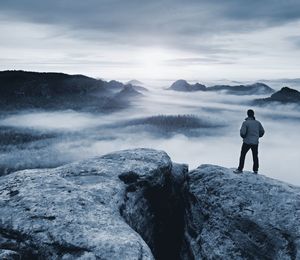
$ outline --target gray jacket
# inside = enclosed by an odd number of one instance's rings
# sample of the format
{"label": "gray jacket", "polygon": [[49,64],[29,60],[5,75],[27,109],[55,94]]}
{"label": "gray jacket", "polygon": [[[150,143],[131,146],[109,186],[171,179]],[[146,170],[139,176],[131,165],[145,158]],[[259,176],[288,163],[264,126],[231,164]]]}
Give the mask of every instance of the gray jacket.
{"label": "gray jacket", "polygon": [[243,139],[243,142],[247,144],[258,144],[259,142],[259,138],[263,136],[265,132],[263,127],[261,123],[253,118],[249,117],[247,117],[243,123],[240,130],[240,135]]}

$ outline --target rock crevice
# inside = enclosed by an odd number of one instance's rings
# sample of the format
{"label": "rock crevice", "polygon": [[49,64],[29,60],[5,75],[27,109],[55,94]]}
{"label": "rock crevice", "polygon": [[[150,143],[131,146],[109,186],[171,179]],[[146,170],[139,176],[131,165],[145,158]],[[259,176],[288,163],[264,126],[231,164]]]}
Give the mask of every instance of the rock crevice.
{"label": "rock crevice", "polygon": [[[188,169],[187,165],[181,165],[173,163],[170,168],[166,169],[163,173],[164,179],[160,185],[155,184],[150,180],[139,181],[138,179],[129,177],[125,179],[136,179],[136,181],[129,184],[124,203],[120,209],[121,214],[132,228],[139,233],[150,247],[156,259],[180,259],[181,249],[184,231],[184,217],[183,192],[186,176]],[[134,189],[130,188],[133,184],[136,188]],[[118,176],[123,180],[125,176]],[[136,175],[132,173],[134,177]]]}
{"label": "rock crevice", "polygon": [[187,165],[173,163],[165,152],[148,149],[137,149],[118,152],[52,169],[27,170],[13,173],[0,178],[0,255],[12,259],[141,259],[146,260],[159,259],[300,259],[300,188],[270,179],[264,176],[247,173],[240,175],[233,174],[232,170],[217,166],[203,165],[189,172]]}

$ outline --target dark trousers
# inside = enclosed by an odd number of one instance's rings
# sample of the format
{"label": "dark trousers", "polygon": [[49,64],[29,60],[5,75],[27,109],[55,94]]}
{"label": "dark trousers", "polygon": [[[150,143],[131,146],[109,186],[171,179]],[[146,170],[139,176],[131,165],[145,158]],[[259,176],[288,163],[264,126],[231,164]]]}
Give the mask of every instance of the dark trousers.
{"label": "dark trousers", "polygon": [[245,157],[248,151],[251,149],[253,158],[253,171],[258,171],[259,164],[258,157],[258,145],[250,144],[243,143],[241,150],[240,158],[239,163],[238,169],[242,171],[244,167]]}

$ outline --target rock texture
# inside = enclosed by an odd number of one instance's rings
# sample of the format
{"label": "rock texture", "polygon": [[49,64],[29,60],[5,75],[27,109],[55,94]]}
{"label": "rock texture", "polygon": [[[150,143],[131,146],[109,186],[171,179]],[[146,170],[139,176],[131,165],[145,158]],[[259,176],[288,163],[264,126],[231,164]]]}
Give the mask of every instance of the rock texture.
{"label": "rock texture", "polygon": [[249,173],[238,175],[233,174],[231,170],[217,166],[203,165],[189,173],[189,189],[186,195],[186,219],[185,236],[184,259],[300,259],[300,188],[285,184],[263,176]]}
{"label": "rock texture", "polygon": [[122,151],[52,169],[23,170],[0,178],[0,259],[125,259],[164,259],[300,259],[300,188],[295,187],[263,176],[247,173],[240,175],[233,174],[232,170],[213,165],[204,165],[188,173],[187,165],[173,163],[165,152],[148,149],[136,149]]}
{"label": "rock texture", "polygon": [[[151,226],[147,226],[147,220],[152,218],[152,211],[148,210],[150,206],[143,194],[149,187],[158,190],[165,185],[166,176],[171,174],[172,168],[172,162],[166,153],[147,149],[137,149],[139,150],[123,151],[98,158],[68,165],[54,169],[28,170],[18,172],[0,178],[0,248],[12,250],[18,253],[26,259],[154,259],[151,251],[140,235],[133,230],[125,221],[120,212],[125,216],[126,221],[138,230],[147,229],[143,234],[146,238],[152,236]],[[151,244],[150,237],[147,241]]]}

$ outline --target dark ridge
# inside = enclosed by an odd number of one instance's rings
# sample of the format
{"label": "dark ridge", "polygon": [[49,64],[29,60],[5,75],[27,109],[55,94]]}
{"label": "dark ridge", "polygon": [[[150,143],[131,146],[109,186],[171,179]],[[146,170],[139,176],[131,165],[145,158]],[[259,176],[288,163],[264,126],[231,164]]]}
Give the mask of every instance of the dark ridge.
{"label": "dark ridge", "polygon": [[194,84],[190,84],[185,80],[177,80],[167,89],[184,92],[203,91],[215,91],[213,92],[223,91],[227,94],[238,95],[243,95],[270,94],[275,92],[275,90],[265,84],[260,82],[248,85],[237,85],[233,86],[229,85],[217,85],[209,87],[206,87],[205,85],[198,83]]}
{"label": "dark ridge", "polygon": [[121,82],[113,81],[107,82],[99,79],[99,80],[82,75],[70,75],[62,73],[46,72],[40,73],[36,72],[16,71],[2,71],[0,74],[0,110],[11,111],[22,109],[46,109],[50,110],[71,109],[81,111],[112,111],[128,107],[130,104],[130,98],[134,96],[139,96],[140,93],[131,85],[125,85]]}
{"label": "dark ridge", "polygon": [[75,95],[84,94],[96,90],[103,90],[104,86],[104,82],[101,80],[97,80],[86,76],[80,75],[70,75],[62,73],[46,72],[39,73],[37,72],[15,71],[2,71],[0,74],[0,89],[1,97],[48,97],[48,98],[57,96],[62,95]]}
{"label": "dark ridge", "polygon": [[182,80],[182,79],[174,82],[168,89],[171,90],[179,91],[183,92],[187,92],[202,91],[206,90],[206,86],[202,84],[198,83],[194,84],[189,84],[186,80]]}
{"label": "dark ridge", "polygon": [[264,104],[272,102],[279,102],[284,104],[291,103],[300,103],[300,92],[294,89],[287,87],[283,87],[282,89],[276,92],[269,97],[268,98],[260,99],[256,99],[254,102],[254,103],[259,104]]}
{"label": "dark ridge", "polygon": [[271,88],[267,85],[263,83],[258,83],[260,82],[248,85],[238,85],[234,86],[226,85],[217,85],[210,87],[209,87],[205,90],[210,91],[224,91],[228,94],[245,95],[265,94],[269,94],[274,93],[275,90]]}

